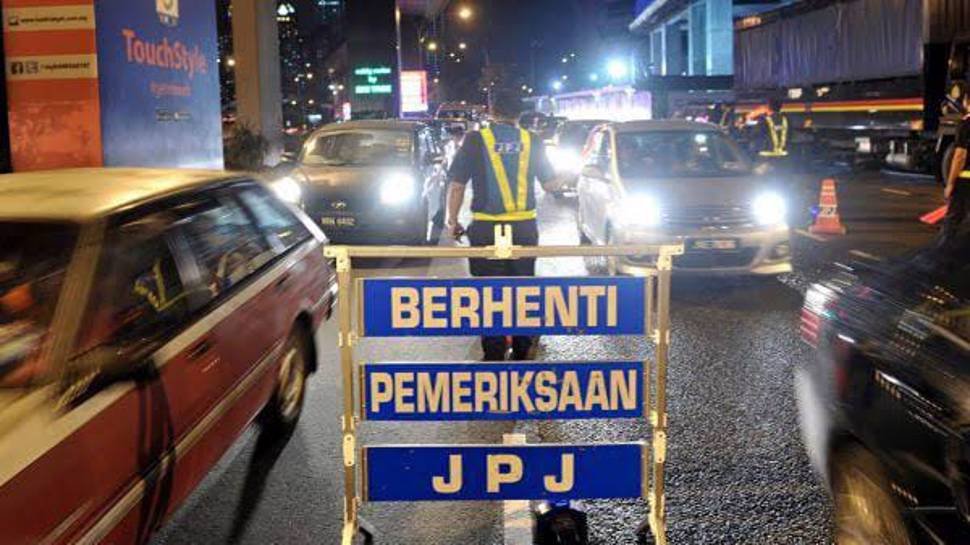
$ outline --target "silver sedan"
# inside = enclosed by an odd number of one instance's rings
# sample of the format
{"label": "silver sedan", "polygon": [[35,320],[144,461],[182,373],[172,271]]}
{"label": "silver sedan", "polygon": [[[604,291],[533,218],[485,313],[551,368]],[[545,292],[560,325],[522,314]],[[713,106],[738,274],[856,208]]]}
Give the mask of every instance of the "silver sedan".
{"label": "silver sedan", "polygon": [[[791,271],[791,247],[785,195],[766,177],[757,175],[751,163],[730,138],[713,125],[675,121],[637,121],[610,124],[598,128],[591,137],[589,154],[578,183],[578,223],[581,240],[587,244],[605,245],[611,244],[684,242],[686,254],[674,259],[674,271],[682,273],[775,275]],[[643,275],[655,265],[649,258],[629,257],[605,262],[610,273]]]}

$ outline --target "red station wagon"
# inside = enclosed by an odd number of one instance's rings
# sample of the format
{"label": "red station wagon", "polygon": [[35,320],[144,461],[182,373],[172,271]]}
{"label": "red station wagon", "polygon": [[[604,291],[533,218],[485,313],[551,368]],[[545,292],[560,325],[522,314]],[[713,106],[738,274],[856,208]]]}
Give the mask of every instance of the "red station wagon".
{"label": "red station wagon", "polygon": [[0,540],[4,545],[80,543],[140,544],[174,512],[238,436],[259,415],[265,432],[285,435],[295,425],[302,408],[306,377],[318,368],[315,334],[333,310],[336,282],[323,253],[324,236],[314,224],[252,179],[218,172],[92,169],[0,176]]}

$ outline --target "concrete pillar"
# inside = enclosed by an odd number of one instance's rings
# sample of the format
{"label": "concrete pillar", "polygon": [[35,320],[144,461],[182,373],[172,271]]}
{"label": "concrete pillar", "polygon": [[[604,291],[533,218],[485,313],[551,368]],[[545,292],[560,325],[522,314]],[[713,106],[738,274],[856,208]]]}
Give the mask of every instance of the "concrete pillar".
{"label": "concrete pillar", "polygon": [[733,0],[706,0],[707,40],[706,46],[707,52],[707,75],[728,75],[733,74]]}
{"label": "concrete pillar", "polygon": [[707,75],[707,60],[708,50],[707,46],[708,30],[706,22],[707,0],[700,0],[689,7],[687,11],[687,24],[689,36],[688,69],[689,76],[702,76]]}
{"label": "concrete pillar", "polygon": [[265,162],[270,165],[277,163],[283,151],[281,74],[278,31],[276,17],[276,3],[264,0],[232,0],[233,39],[238,120],[259,131],[270,142],[270,150]]}
{"label": "concrete pillar", "polygon": [[651,42],[650,46],[651,56],[651,75],[662,75],[666,73],[666,55],[664,50],[665,44],[664,27],[662,26],[651,32],[650,37]]}
{"label": "concrete pillar", "polygon": [[664,75],[671,76],[677,76],[683,74],[687,69],[686,63],[687,57],[687,53],[682,42],[682,33],[679,27],[679,23],[665,25],[665,70]]}

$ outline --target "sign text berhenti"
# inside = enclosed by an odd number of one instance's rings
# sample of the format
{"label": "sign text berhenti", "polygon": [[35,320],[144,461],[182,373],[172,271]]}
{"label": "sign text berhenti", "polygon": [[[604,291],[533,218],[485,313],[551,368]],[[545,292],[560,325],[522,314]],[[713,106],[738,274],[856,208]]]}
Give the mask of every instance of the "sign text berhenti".
{"label": "sign text berhenti", "polygon": [[645,333],[644,280],[635,278],[530,278],[397,279],[364,279],[362,288],[364,301],[363,334],[370,337],[420,336],[519,335],[637,335]]}

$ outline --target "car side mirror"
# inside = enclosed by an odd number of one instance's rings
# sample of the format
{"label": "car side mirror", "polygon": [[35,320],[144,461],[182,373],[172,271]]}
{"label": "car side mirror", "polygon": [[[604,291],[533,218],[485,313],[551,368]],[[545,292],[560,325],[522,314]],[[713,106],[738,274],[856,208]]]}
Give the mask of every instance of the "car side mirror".
{"label": "car side mirror", "polygon": [[157,375],[157,370],[151,357],[151,348],[143,346],[131,351],[114,346],[104,345],[90,350],[68,362],[59,383],[60,402],[62,406],[74,405],[86,399],[103,387],[126,381],[144,382],[154,379]]}

